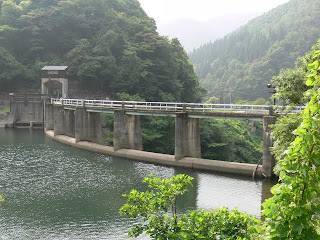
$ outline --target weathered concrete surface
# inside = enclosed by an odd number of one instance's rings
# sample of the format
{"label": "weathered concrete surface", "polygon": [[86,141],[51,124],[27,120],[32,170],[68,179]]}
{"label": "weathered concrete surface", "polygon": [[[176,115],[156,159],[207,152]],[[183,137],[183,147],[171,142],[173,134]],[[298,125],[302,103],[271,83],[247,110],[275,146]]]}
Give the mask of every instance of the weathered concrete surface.
{"label": "weathered concrete surface", "polygon": [[16,102],[18,108],[19,114],[19,121],[24,122],[42,122],[43,120],[43,102]]}
{"label": "weathered concrete surface", "polygon": [[[253,164],[245,164],[232,162],[228,162],[187,157],[180,160],[181,161],[176,161],[173,155],[154,153],[130,149],[121,149],[115,152],[113,147],[107,146],[85,141],[76,142],[76,139],[63,135],[54,136],[54,131],[50,130],[45,132],[47,136],[59,142],[87,150],[111,156],[119,157],[127,159],[145,162],[155,164],[168,166],[177,167],[189,168],[197,170],[202,170],[214,172],[224,173],[240,175],[251,177],[257,166]],[[259,165],[256,172],[256,177],[262,177],[262,167],[263,166]]]}
{"label": "weathered concrete surface", "polygon": [[273,169],[274,167],[276,162],[275,158],[271,152],[270,149],[273,145],[273,141],[271,137],[271,132],[270,125],[275,123],[276,121],[276,117],[274,116],[265,116],[263,119],[263,170],[267,177],[271,177],[275,174],[273,174]]}
{"label": "weathered concrete surface", "polygon": [[201,149],[200,134],[200,130],[199,119],[193,118],[189,118],[187,113],[176,113],[175,136],[175,159],[180,160],[186,157],[201,158]]}
{"label": "weathered concrete surface", "polygon": [[141,128],[140,116],[130,115],[126,115],[126,112],[123,110],[115,110],[114,113],[114,140],[113,144],[114,146],[114,150],[117,151],[121,149],[128,149],[143,150],[143,146]]}
{"label": "weathered concrete surface", "polygon": [[1,113],[0,111],[0,128],[5,128],[8,121],[9,113]]}
{"label": "weathered concrete surface", "polygon": [[128,141],[129,149],[140,150],[142,151],[143,149],[142,132],[141,127],[141,123],[140,116],[130,115],[126,115],[127,124],[126,122],[128,133]]}
{"label": "weathered concrete surface", "polygon": [[66,110],[64,111],[65,123],[65,135],[75,138],[75,111],[71,110]]}
{"label": "weathered concrete surface", "polygon": [[46,108],[45,115],[45,129],[48,130],[53,130],[54,128],[54,108],[53,104],[46,104],[45,107]]}
{"label": "weathered concrete surface", "polygon": [[59,135],[64,135],[66,131],[65,130],[65,121],[64,110],[64,106],[55,105],[53,108],[54,118],[54,136]]}
{"label": "weathered concrete surface", "polygon": [[102,133],[102,128],[101,115],[100,113],[92,112],[87,112],[85,108],[81,107],[77,107],[74,114],[74,119],[73,117],[75,124],[74,129],[76,142],[83,141],[89,141],[94,143],[103,144],[104,144],[104,141]]}

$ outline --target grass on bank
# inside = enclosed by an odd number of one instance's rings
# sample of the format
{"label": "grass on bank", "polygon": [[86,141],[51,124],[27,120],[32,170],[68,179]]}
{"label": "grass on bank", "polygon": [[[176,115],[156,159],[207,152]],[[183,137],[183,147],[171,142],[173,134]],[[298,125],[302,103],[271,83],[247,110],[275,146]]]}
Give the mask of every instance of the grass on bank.
{"label": "grass on bank", "polygon": [[10,108],[7,108],[0,110],[0,112],[9,113],[10,112]]}

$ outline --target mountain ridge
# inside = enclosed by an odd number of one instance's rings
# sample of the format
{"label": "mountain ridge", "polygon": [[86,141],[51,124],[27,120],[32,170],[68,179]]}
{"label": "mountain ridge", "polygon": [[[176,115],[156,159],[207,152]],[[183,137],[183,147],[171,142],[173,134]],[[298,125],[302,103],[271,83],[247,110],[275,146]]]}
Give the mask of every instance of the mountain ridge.
{"label": "mountain ridge", "polygon": [[233,95],[232,101],[236,101],[241,99],[254,100],[260,97],[267,98],[271,95],[265,85],[270,82],[271,78],[279,73],[280,69],[294,66],[295,59],[310,50],[311,46],[316,43],[320,35],[320,26],[317,25],[320,20],[320,1],[304,0],[292,0],[271,10],[258,17],[251,20],[245,25],[222,38],[212,43],[208,43],[193,51],[189,55],[191,61],[194,65],[196,73],[199,78],[201,86],[207,89],[209,93],[208,96],[212,96],[219,97],[221,102],[228,96]]}

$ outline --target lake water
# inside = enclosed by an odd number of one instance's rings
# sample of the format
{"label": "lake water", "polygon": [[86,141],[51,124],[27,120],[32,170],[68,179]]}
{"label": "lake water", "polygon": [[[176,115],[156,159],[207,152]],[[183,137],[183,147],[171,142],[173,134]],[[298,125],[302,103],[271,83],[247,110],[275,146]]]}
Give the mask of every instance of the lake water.
{"label": "lake water", "polygon": [[[0,192],[6,199],[4,203],[0,205],[0,235],[7,239],[23,240],[40,239],[109,239],[126,239],[127,230],[134,221],[118,214],[119,209],[125,202],[125,198],[121,194],[128,193],[131,189],[146,190],[146,185],[141,181],[150,173],[163,178],[168,178],[176,174],[184,173],[194,177],[193,186],[188,193],[178,199],[178,212],[182,213],[192,209],[214,209],[221,206],[232,208],[238,207],[241,211],[260,217],[261,200],[269,196],[270,186],[274,183],[267,181],[253,181],[248,178],[243,178],[162,166],[115,158],[78,149],[58,143],[46,137],[41,130],[19,129],[0,129]],[[145,235],[138,239],[149,239]]]}

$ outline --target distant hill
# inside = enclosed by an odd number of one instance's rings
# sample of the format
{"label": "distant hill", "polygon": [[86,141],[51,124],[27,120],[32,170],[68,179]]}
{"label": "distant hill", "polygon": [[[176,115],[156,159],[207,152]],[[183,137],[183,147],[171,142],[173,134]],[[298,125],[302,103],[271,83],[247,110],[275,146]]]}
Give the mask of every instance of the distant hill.
{"label": "distant hill", "polygon": [[254,100],[259,97],[269,98],[270,94],[266,86],[270,81],[273,76],[278,74],[280,69],[288,67],[293,67],[297,57],[304,55],[320,37],[320,0],[292,0],[250,21],[245,25],[235,31],[212,43],[208,43],[193,51],[189,55],[200,81],[201,85],[208,90],[210,96],[214,96],[219,97],[222,102],[230,102],[230,96],[232,101],[241,99]]}
{"label": "distant hill", "polygon": [[166,35],[172,38],[178,38],[185,49],[188,52],[208,42],[213,41],[224,36],[225,34],[229,33],[238,28],[242,25],[246,24],[249,20],[260,15],[262,13],[252,13],[250,14],[233,14],[216,17],[207,21],[198,21],[190,19],[183,19],[181,18],[173,21],[167,24],[158,25],[158,32],[162,35]]}
{"label": "distant hill", "polygon": [[153,20],[147,16],[137,0],[30,0],[26,1],[16,0],[0,0],[0,89],[13,91],[19,86],[23,86],[26,91],[32,87],[40,87],[40,69],[46,65],[68,65],[69,81],[79,82],[83,90],[93,88],[105,91],[106,95],[113,97],[125,94],[153,101],[200,101],[202,92],[192,66],[186,53],[178,40],[160,36],[156,30],[156,26]]}

